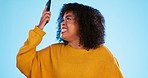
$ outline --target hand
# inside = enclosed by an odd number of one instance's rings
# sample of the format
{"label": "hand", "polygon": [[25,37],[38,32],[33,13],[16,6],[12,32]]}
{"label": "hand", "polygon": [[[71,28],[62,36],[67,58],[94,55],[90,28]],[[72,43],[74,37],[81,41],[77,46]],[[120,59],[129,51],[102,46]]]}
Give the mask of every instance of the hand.
{"label": "hand", "polygon": [[38,25],[39,28],[42,29],[44,28],[46,24],[50,21],[51,13],[48,11],[46,11],[47,7],[48,6],[46,6],[42,13],[42,16]]}

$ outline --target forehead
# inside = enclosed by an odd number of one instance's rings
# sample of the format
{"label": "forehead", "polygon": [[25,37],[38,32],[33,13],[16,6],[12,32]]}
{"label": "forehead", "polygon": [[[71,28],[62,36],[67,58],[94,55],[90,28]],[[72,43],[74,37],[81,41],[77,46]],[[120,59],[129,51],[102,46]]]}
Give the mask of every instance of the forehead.
{"label": "forehead", "polygon": [[75,16],[72,11],[68,12],[65,12],[63,18],[71,17],[75,18]]}

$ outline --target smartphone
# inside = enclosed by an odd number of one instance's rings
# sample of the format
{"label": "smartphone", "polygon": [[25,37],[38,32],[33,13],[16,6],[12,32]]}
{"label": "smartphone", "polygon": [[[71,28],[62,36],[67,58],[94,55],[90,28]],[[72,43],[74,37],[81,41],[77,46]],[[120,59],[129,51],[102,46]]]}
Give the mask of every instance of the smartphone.
{"label": "smartphone", "polygon": [[47,10],[45,11],[50,11],[51,1],[52,0],[48,0],[47,4],[46,2]]}
{"label": "smartphone", "polygon": [[[51,0],[47,0],[49,1],[46,3],[47,8],[46,11],[50,11]],[[45,25],[49,22],[48,20]]]}

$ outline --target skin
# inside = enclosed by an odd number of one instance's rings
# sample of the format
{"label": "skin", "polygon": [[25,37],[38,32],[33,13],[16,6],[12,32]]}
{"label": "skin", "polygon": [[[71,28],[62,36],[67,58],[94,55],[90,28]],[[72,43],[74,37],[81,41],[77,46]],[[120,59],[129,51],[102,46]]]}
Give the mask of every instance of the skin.
{"label": "skin", "polygon": [[[61,38],[67,41],[68,41],[68,45],[69,45],[74,48],[79,49],[83,49],[83,46],[79,44],[79,40],[78,27],[78,23],[76,22],[74,14],[71,12],[66,12],[63,17],[63,20],[61,24]],[[50,22],[51,13],[48,11],[46,11],[47,7],[45,7],[45,9],[43,11],[42,16],[38,25],[38,29],[39,27],[42,31],[43,30],[45,26],[47,21]]]}
{"label": "skin", "polygon": [[51,13],[48,11],[46,11],[47,7],[48,6],[46,6],[42,13],[42,15],[40,19],[40,21],[38,25],[38,29],[39,27],[42,31],[43,29],[44,28],[47,21],[50,21]]}

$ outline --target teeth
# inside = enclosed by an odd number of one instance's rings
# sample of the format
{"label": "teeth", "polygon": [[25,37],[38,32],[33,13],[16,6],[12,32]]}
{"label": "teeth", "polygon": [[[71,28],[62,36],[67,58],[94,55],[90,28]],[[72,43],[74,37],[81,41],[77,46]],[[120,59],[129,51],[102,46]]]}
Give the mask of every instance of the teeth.
{"label": "teeth", "polygon": [[61,32],[66,32],[68,30],[66,29],[62,29]]}

